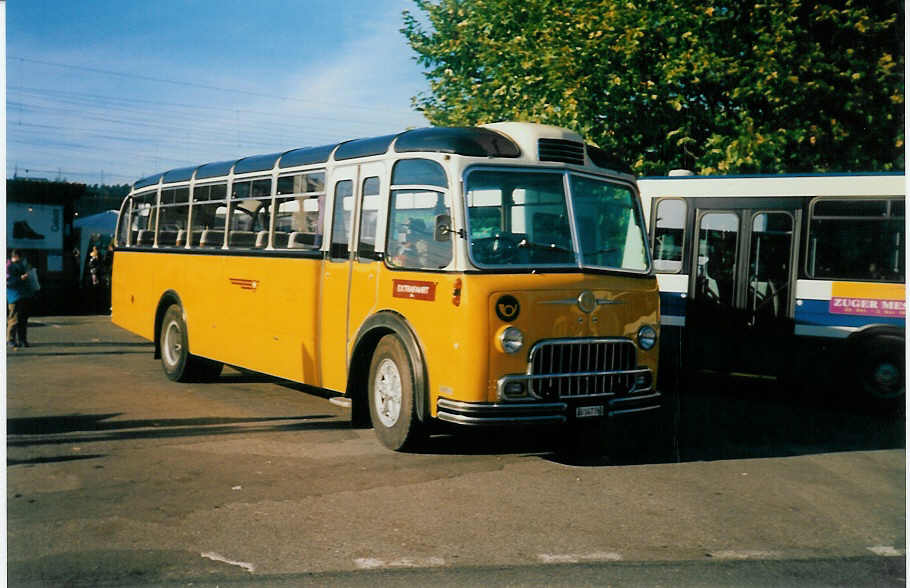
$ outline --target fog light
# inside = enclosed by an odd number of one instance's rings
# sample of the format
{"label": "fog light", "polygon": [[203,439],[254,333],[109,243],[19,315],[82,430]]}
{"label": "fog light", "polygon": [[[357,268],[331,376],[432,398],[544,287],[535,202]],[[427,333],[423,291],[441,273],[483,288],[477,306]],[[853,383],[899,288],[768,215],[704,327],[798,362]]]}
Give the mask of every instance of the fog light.
{"label": "fog light", "polygon": [[655,345],[657,341],[657,333],[653,327],[645,325],[639,329],[637,335],[638,344],[640,348],[646,351],[652,349]]}
{"label": "fog light", "polygon": [[519,398],[525,396],[525,387],[523,382],[507,382],[503,388],[503,395],[507,398]]}
{"label": "fog light", "polygon": [[635,378],[635,389],[640,390],[646,390],[650,388],[651,384],[651,376],[650,371],[646,373],[638,374]]}
{"label": "fog light", "polygon": [[503,351],[510,354],[515,353],[521,349],[523,345],[523,333],[515,327],[509,326],[502,331],[499,336]]}

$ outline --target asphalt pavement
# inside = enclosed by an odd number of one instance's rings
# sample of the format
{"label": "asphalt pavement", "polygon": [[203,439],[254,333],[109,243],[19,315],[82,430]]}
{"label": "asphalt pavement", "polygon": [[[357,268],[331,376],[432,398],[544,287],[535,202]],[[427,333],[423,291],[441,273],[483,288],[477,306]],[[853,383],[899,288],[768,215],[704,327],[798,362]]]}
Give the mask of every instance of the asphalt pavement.
{"label": "asphalt pavement", "polygon": [[184,585],[204,586],[383,585],[905,586],[905,429],[903,416],[871,414],[822,402],[824,390],[798,396],[767,381],[741,381],[709,374],[698,388],[673,397],[667,420],[591,429],[568,447],[553,431],[439,433],[417,451],[396,454],[381,447],[370,430],[351,427],[349,410],[330,401],[328,393],[229,368],[213,383],[174,384],[165,378],[149,343],[110,324],[108,317],[37,317],[29,334],[34,347],[7,352],[7,561],[9,586]]}

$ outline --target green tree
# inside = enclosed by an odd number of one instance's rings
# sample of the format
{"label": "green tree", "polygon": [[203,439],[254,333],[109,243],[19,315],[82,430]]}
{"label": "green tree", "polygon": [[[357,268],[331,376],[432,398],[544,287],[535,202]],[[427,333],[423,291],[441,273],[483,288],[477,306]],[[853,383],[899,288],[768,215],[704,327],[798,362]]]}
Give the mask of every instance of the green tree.
{"label": "green tree", "polygon": [[435,125],[472,125],[503,120],[521,120],[566,126],[629,162],[638,174],[661,174],[677,166],[703,173],[724,173],[877,170],[903,169],[903,82],[904,60],[903,4],[897,0],[864,0],[823,3],[806,0],[769,0],[765,2],[666,0],[415,0],[419,13],[404,12],[403,32],[425,72],[431,91],[414,97],[414,104]]}

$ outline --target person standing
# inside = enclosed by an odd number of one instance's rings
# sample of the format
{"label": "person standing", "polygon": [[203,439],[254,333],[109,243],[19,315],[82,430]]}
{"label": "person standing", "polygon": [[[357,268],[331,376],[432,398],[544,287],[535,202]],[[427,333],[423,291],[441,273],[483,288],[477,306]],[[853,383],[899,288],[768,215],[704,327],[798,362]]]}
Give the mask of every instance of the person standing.
{"label": "person standing", "polygon": [[12,249],[7,266],[7,274],[6,278],[7,288],[7,344],[13,347],[29,347],[27,336],[29,309],[29,300],[32,294],[29,278],[30,267],[27,262],[17,249]]}
{"label": "person standing", "polygon": [[98,313],[102,300],[102,274],[103,270],[101,257],[97,246],[92,246],[87,264],[87,268],[89,276],[90,292],[90,310],[92,314]]}

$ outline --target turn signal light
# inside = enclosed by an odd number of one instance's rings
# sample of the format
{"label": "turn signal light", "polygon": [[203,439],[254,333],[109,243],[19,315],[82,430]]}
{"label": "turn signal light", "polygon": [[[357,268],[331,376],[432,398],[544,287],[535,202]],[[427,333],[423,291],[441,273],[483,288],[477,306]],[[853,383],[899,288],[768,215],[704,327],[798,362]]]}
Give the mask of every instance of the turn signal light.
{"label": "turn signal light", "polygon": [[452,301],[453,305],[457,307],[460,306],[461,299],[462,283],[462,278],[457,278],[454,284],[452,296]]}

